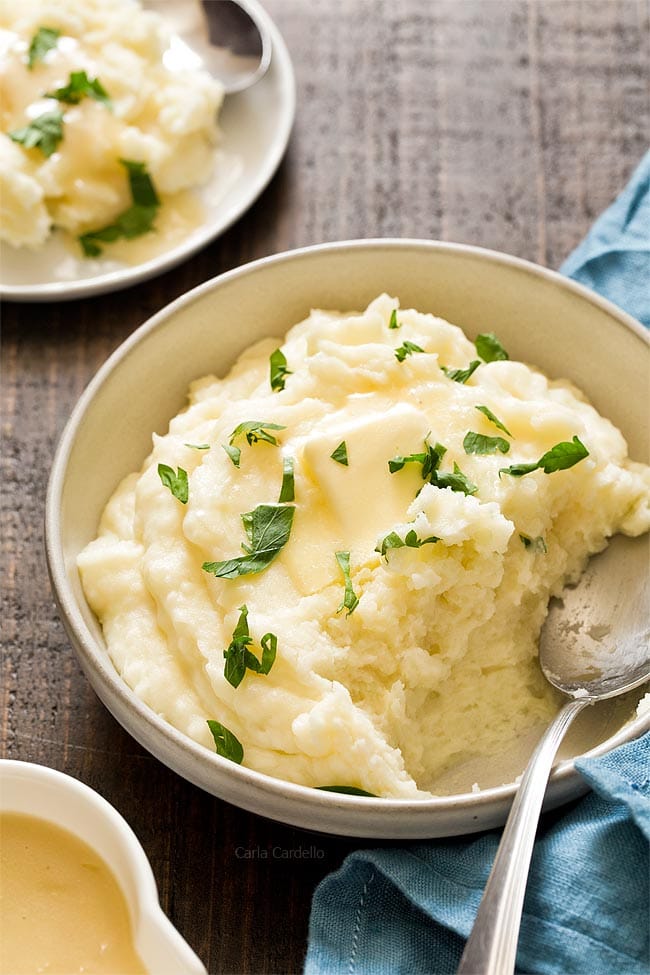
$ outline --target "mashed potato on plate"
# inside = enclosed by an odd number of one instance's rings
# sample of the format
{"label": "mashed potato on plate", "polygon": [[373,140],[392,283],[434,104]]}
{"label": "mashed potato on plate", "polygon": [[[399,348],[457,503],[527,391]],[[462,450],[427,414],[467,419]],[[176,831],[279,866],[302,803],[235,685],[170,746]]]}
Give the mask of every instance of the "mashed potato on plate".
{"label": "mashed potato on plate", "polygon": [[247,350],[223,380],[210,376],[193,383],[187,409],[172,420],[167,435],[154,437],[153,450],[141,471],[126,478],[107,505],[97,537],[78,557],[84,590],[103,627],[109,653],[119,673],[143,701],[184,733],[221,754],[267,774],[310,786],[355,788],[383,797],[429,798],[441,774],[463,763],[492,756],[551,716],[557,704],[537,665],[537,640],[550,596],[579,575],[586,559],[618,531],[639,535],[650,526],[650,470],[629,460],[623,436],[566,380],[551,381],[530,366],[510,360],[496,337],[488,333],[472,344],[457,327],[431,315],[400,308],[397,299],[382,294],[362,314],[315,311],[282,340],[266,339]]}
{"label": "mashed potato on plate", "polygon": [[136,202],[121,159],[143,164],[161,200],[207,181],[213,170],[217,137],[217,114],[223,99],[222,85],[202,70],[169,70],[165,62],[168,38],[163,19],[129,0],[0,0],[0,236],[16,247],[37,248],[45,242],[54,226],[79,236],[111,226]]}

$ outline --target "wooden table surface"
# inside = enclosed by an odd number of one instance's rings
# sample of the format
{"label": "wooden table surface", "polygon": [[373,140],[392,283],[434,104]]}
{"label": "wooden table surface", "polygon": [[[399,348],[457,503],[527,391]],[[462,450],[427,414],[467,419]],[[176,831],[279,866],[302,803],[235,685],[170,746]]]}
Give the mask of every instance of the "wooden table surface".
{"label": "wooden table surface", "polygon": [[5,305],[3,371],[3,578],[2,755],[64,769],[104,794],[130,822],[152,862],[164,909],[212,972],[300,972],[305,952],[311,894],[318,880],[336,867],[360,842],[313,835],[243,812],[198,790],[161,765],[124,732],[98,700],[82,674],[55,610],[43,555],[42,520],[48,472],[59,434],[79,394],[109,353],[145,319],[186,290],[234,266],[277,251],[329,240],[381,236],[436,238],[484,245],[556,268],[623,185],[645,150],[650,126],[650,6],[640,0],[264,0],[290,48],[297,74],[298,114],[288,153],[276,177],[256,205],[223,237],[174,271],[123,292],[69,303]]}

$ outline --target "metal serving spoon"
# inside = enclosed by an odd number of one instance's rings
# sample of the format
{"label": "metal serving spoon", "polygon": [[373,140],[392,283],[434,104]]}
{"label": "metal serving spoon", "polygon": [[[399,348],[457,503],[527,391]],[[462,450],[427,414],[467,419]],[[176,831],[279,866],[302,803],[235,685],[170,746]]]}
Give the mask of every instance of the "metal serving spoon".
{"label": "metal serving spoon", "polygon": [[144,7],[161,14],[175,35],[169,48],[164,54],[164,63],[168,68],[202,67],[222,83],[228,95],[244,90],[259,80],[268,68],[271,59],[272,45],[270,34],[254,8],[245,0],[144,0]]}
{"label": "metal serving spoon", "polygon": [[650,635],[648,577],[649,553],[647,540],[617,536],[603,553],[591,559],[577,586],[565,590],[560,600],[552,600],[540,641],[540,665],[545,676],[554,686],[571,698],[562,708],[541,739],[530,760],[513,803],[473,927],[458,969],[459,975],[510,975],[514,970],[522,908],[539,815],[556,751],[574,717],[589,704],[630,691],[650,679]]}

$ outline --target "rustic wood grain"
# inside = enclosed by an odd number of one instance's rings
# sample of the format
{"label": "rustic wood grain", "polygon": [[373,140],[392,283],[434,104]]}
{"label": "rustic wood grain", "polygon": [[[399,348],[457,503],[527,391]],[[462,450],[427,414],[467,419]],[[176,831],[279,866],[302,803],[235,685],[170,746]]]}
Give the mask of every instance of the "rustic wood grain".
{"label": "rustic wood grain", "polygon": [[[303,964],[311,891],[359,842],[319,836],[269,822],[210,797],[177,777],[140,748],[116,723],[88,687],[59,622],[48,583],[42,543],[43,506],[49,468],[57,440],[77,396],[109,353],[140,323],[179,294],[226,269],[275,251],[327,240],[375,236],[438,237],[496,248],[556,267],[625,182],[646,147],[650,125],[650,6],[638,0],[363,0],[265,0],[290,47],[298,79],[298,119],[286,160],[257,205],[218,241],[180,267],[155,280],[117,294],[70,303],[3,307],[2,458],[3,580],[2,755],[65,769],[105,795],[129,820],[151,859],[165,910],[212,972],[298,972]],[[294,848],[312,855],[288,861],[281,856]]]}

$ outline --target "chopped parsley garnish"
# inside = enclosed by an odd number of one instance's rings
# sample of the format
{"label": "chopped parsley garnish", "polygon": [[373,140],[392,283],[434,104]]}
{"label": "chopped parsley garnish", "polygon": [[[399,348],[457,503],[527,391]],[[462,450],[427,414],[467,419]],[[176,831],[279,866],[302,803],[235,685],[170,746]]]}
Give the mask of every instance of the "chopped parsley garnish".
{"label": "chopped parsley garnish", "polygon": [[283,476],[280,494],[278,499],[280,503],[294,501],[295,495],[294,472],[294,458],[288,456],[283,458]]}
{"label": "chopped parsley garnish", "polygon": [[194,449],[199,450],[209,450],[211,445],[206,443],[204,444],[199,444],[185,443],[184,446]]}
{"label": "chopped parsley garnish", "polygon": [[241,449],[233,446],[227,445],[222,445],[224,450],[230,458],[234,466],[238,468],[240,465],[241,453]]}
{"label": "chopped parsley garnish", "polygon": [[295,510],[295,506],[280,504],[263,504],[256,507],[253,511],[244,513],[241,517],[250,545],[241,545],[246,554],[228,560],[212,562],[204,562],[202,566],[203,570],[217,577],[230,579],[249,574],[256,574],[266,569],[277,556],[289,539]]}
{"label": "chopped parsley garnish", "polygon": [[442,366],[441,367],[442,370],[448,378],[459,383],[465,384],[480,364],[480,360],[472,360],[467,368],[463,369],[452,369]]}
{"label": "chopped parsley garnish", "polygon": [[207,722],[214,740],[217,754],[238,764],[242,763],[244,755],[243,747],[239,741],[233,733],[218,721],[214,720],[208,720]]}
{"label": "chopped parsley garnish", "polygon": [[508,429],[487,406],[479,405],[474,408],[480,412],[498,428],[509,436],[513,436]]}
{"label": "chopped parsley garnish", "polygon": [[232,639],[228,647],[224,652],[224,675],[227,681],[235,688],[239,686],[247,669],[259,674],[266,675],[270,672],[276,657],[277,649],[277,637],[271,633],[266,634],[261,638],[262,656],[260,661],[248,648],[253,642],[249,632],[247,606],[243,604],[240,608],[240,616],[237,624],[233,632]]}
{"label": "chopped parsley garnish", "polygon": [[262,637],[260,643],[262,650],[262,655],[259,667],[258,673],[265,675],[269,673],[275,661],[277,653],[277,636],[270,632]]}
{"label": "chopped parsley garnish", "polygon": [[344,466],[348,466],[348,461],[347,446],[345,441],[342,441],[335,449],[330,456],[334,461]]}
{"label": "chopped parsley garnish", "polygon": [[171,466],[161,463],[159,463],[157,468],[160,479],[163,485],[169,489],[174,497],[178,499],[181,503],[186,504],[188,500],[189,493],[188,484],[188,476],[186,471],[179,467],[176,473]]}
{"label": "chopped parsley garnish", "polygon": [[378,552],[387,559],[387,552],[392,549],[396,549],[404,547],[419,548],[426,544],[440,542],[440,537],[432,536],[422,539],[419,538],[415,530],[412,529],[408,531],[403,539],[394,531],[386,535],[375,549]]}
{"label": "chopped parsley garnish", "polygon": [[547,554],[547,547],[543,537],[539,536],[532,538],[524,534],[519,534],[519,537],[525,548],[533,552]]}
{"label": "chopped parsley garnish", "polygon": [[493,454],[497,452],[504,454],[508,453],[510,449],[510,443],[501,437],[491,437],[472,431],[468,431],[463,440],[463,446],[466,454],[481,454],[479,455]]}
{"label": "chopped parsley garnish", "polygon": [[483,361],[487,363],[499,360],[508,360],[510,357],[494,333],[483,333],[478,335],[475,341],[475,345],[477,353]]}
{"label": "chopped parsley garnish", "polygon": [[58,29],[46,27],[39,27],[37,31],[31,40],[28,52],[28,68],[32,71],[37,61],[42,61],[50,50],[56,47],[61,33]]}
{"label": "chopped parsley garnish", "polygon": [[246,421],[241,423],[235,428],[230,437],[229,445],[223,445],[223,448],[229,456],[235,467],[240,467],[241,452],[240,448],[234,446],[234,441],[244,435],[248,444],[252,445],[260,441],[266,442],[274,446],[278,446],[278,442],[274,435],[267,431],[272,430],[281,430],[286,428],[285,426],[263,421]]}
{"label": "chopped parsley garnish", "polygon": [[284,390],[286,377],[293,373],[287,367],[287,359],[278,347],[270,356],[270,383],[272,390],[277,391]]}
{"label": "chopped parsley garnish", "polygon": [[359,600],[354,591],[350,573],[350,552],[344,552],[340,551],[335,553],[336,559],[343,573],[345,585],[344,598],[337,610],[337,613],[346,608],[348,617],[358,605]]}
{"label": "chopped parsley garnish", "polygon": [[397,329],[401,326],[397,319],[397,310],[393,309],[390,316],[389,325],[388,324],[389,329]]}
{"label": "chopped parsley garnish", "polygon": [[454,462],[454,467],[453,472],[445,472],[435,471],[431,479],[431,483],[437,487],[444,488],[448,487],[457,492],[461,492],[467,495],[473,495],[478,491],[478,487],[465,475],[462,472],[457,463]]}
{"label": "chopped parsley garnish", "polygon": [[22,144],[26,149],[38,148],[46,158],[50,157],[56,150],[63,137],[63,113],[57,109],[38,116],[26,126],[8,133],[9,138],[16,142]]}
{"label": "chopped parsley garnish", "polygon": [[390,473],[394,473],[402,469],[407,463],[418,463],[422,465],[422,474],[423,480],[427,480],[433,471],[437,470],[443,458],[447,448],[437,442],[433,448],[425,438],[425,451],[406,455],[399,455],[389,460],[388,464]]}
{"label": "chopped parsley garnish", "polygon": [[539,469],[548,474],[561,470],[567,469],[573,466],[589,455],[589,452],[576,435],[571,442],[560,442],[547,451],[537,462],[516,464],[504,469],[500,469],[499,474],[508,474],[514,477],[520,477]]}
{"label": "chopped parsley garnish", "polygon": [[102,253],[101,243],[110,243],[120,239],[132,239],[145,234],[154,229],[154,222],[160,203],[156,190],[143,162],[120,159],[119,161],[127,170],[132,201],[132,205],[118,216],[114,223],[98,230],[88,232],[80,236],[79,240],[85,256],[96,257]]}
{"label": "chopped parsley garnish", "polygon": [[476,493],[478,489],[462,472],[455,462],[453,472],[440,472],[439,466],[447,450],[442,444],[438,443],[433,448],[425,438],[425,452],[402,456],[398,456],[389,461],[389,472],[394,473],[402,469],[406,463],[422,463],[422,478],[436,487],[442,488],[449,487],[455,491],[461,491],[469,495]]}
{"label": "chopped parsley garnish", "polygon": [[404,341],[401,347],[397,348],[394,353],[399,362],[403,362],[407,356],[416,353],[424,353],[425,350],[413,342],[408,341]]}
{"label": "chopped parsley garnish", "polygon": [[320,787],[314,787],[321,791],[325,791],[342,794],[375,798],[380,798],[375,794],[371,793],[359,788],[350,786],[318,786]]}
{"label": "chopped parsley garnish", "polygon": [[111,108],[111,101],[105,89],[97,78],[90,79],[85,70],[71,72],[68,84],[46,93],[44,97],[56,99],[67,104],[77,105],[85,97],[91,98],[103,104],[107,107]]}

